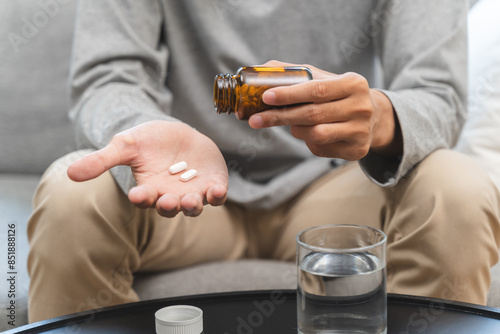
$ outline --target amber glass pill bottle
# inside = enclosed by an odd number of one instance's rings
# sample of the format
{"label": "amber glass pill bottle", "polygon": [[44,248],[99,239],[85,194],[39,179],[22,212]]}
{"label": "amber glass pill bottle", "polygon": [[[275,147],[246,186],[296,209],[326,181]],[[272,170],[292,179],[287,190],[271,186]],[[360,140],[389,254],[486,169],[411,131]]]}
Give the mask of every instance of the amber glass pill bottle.
{"label": "amber glass pill bottle", "polygon": [[214,82],[214,108],[217,113],[235,113],[238,119],[245,120],[254,114],[272,108],[262,102],[262,95],[267,89],[280,86],[287,86],[302,83],[312,79],[312,72],[306,67],[243,67],[239,69],[235,75],[228,74],[224,75],[220,74],[215,77]]}

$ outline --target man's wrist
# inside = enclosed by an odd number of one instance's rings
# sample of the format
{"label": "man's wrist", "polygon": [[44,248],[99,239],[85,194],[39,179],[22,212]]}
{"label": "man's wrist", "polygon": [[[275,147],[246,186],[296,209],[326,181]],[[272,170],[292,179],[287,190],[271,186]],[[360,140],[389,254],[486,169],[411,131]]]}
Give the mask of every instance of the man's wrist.
{"label": "man's wrist", "polygon": [[373,136],[370,151],[383,157],[392,158],[400,156],[403,150],[403,140],[401,130],[397,116],[390,100],[385,94],[378,90],[370,89],[370,93],[374,109],[373,114],[374,123],[373,128]]}

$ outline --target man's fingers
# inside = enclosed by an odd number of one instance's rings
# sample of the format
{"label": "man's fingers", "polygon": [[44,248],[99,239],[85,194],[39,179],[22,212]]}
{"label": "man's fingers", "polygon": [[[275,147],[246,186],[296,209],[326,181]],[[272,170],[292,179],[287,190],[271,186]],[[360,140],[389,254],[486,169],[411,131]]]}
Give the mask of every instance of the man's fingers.
{"label": "man's fingers", "polygon": [[272,88],[266,91],[262,97],[263,102],[269,105],[274,105],[278,106],[299,104],[304,103],[324,103],[349,97],[354,93],[361,90],[367,90],[369,86],[365,78],[355,73],[346,73],[341,75],[331,75],[291,86],[283,86]]}
{"label": "man's fingers", "polygon": [[281,106],[308,103],[322,103],[338,99],[345,97],[345,90],[338,83],[338,79],[334,78],[327,78],[329,79],[314,80],[290,86],[283,86],[272,88],[264,92],[262,96],[263,102],[269,105]]}
{"label": "man's fingers", "polygon": [[[249,120],[250,127],[257,129],[285,125],[314,125],[324,123],[344,122],[353,118],[353,111],[351,107],[352,103],[349,99],[344,99],[331,102],[318,104],[312,103],[291,107],[272,109],[252,115]],[[360,105],[355,107],[361,111],[364,106]]]}
{"label": "man's fingers", "polygon": [[114,145],[109,145],[102,149],[91,153],[83,157],[70,165],[67,172],[70,179],[77,182],[86,181],[97,177],[111,168],[121,164],[125,164],[125,162],[121,161],[119,152]]}
{"label": "man's fingers", "polygon": [[129,192],[128,196],[130,201],[138,207],[141,208],[149,208],[154,207],[157,200],[157,192],[149,186],[145,185],[139,185],[139,186],[132,188]]}
{"label": "man's fingers", "polygon": [[351,161],[358,160],[367,155],[370,148],[369,131],[363,131],[357,128],[353,128],[341,123],[336,123],[332,124],[320,124],[313,126],[291,126],[291,134],[296,138],[303,140],[314,155],[322,157],[335,157]]}
{"label": "man's fingers", "polygon": [[221,185],[217,185],[210,187],[207,191],[206,198],[208,204],[214,206],[219,206],[224,204],[227,198],[227,188]]}
{"label": "man's fingers", "polygon": [[113,167],[120,165],[129,165],[133,159],[135,142],[134,138],[126,131],[125,131],[114,136],[108,145],[101,149],[85,156],[69,166],[67,174],[73,181],[86,181],[97,177]]}
{"label": "man's fingers", "polygon": [[110,164],[107,163],[105,155],[103,155],[101,151],[97,151],[87,155],[73,163],[68,167],[67,173],[70,179],[77,182],[86,181],[97,177],[102,174],[111,167],[107,168],[105,167]]}
{"label": "man's fingers", "polygon": [[202,199],[198,193],[189,193],[185,195],[181,198],[174,194],[169,193],[160,197],[156,203],[156,209],[158,213],[162,216],[169,218],[175,217],[181,210],[184,215],[194,217],[200,215],[203,210],[203,203]]}
{"label": "man's fingers", "polygon": [[199,215],[200,215],[203,210],[203,201],[201,196],[197,193],[189,193],[187,194],[181,198],[180,202],[180,206],[183,213],[187,216],[195,217]]}
{"label": "man's fingers", "polygon": [[180,211],[180,199],[177,195],[168,193],[160,197],[156,203],[156,210],[160,215],[168,218],[172,218],[176,216]]}

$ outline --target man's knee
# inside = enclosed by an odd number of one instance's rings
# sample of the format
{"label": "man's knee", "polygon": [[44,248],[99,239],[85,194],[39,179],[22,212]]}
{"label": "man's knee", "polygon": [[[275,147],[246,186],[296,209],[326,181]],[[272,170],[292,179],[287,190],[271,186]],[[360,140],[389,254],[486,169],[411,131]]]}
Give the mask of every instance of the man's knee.
{"label": "man's knee", "polygon": [[82,155],[80,150],[67,155],[59,159],[50,165],[42,177],[34,195],[33,202],[33,211],[28,224],[28,237],[31,239],[35,232],[42,230],[55,234],[53,237],[60,235],[68,236],[72,227],[78,228],[78,220],[81,220],[82,211],[88,211],[90,194],[93,190],[92,185],[84,183],[76,183],[69,179],[67,175],[67,167]]}
{"label": "man's knee", "polygon": [[[438,150],[429,156],[416,167],[402,183],[404,188],[398,199],[399,209],[406,217],[409,211],[413,221],[405,221],[403,229],[406,233],[432,231],[428,237],[438,243],[442,243],[444,248],[437,256],[449,256],[462,254],[471,264],[479,255],[484,262],[476,261],[478,265],[486,264],[493,265],[497,260],[500,241],[500,223],[499,218],[500,198],[498,190],[485,171],[471,158],[460,153],[449,150]],[[454,270],[452,264],[449,270]]]}
{"label": "man's knee", "polygon": [[[497,259],[500,231],[499,212],[500,200],[498,191],[486,173],[470,158],[459,153],[447,150],[438,150],[423,161],[393,190],[387,190],[392,198],[392,207],[391,212],[397,217],[395,226],[387,226],[395,233],[394,237],[398,239],[414,233],[425,239],[419,242],[431,242],[443,244],[441,255],[464,252],[470,255],[472,261],[476,253],[483,255],[483,260],[488,261],[484,255],[488,254],[492,265]],[[466,247],[472,244],[476,247]]]}
{"label": "man's knee", "polygon": [[102,245],[106,244],[106,236],[109,236],[109,231],[120,233],[120,226],[110,226],[128,221],[133,215],[130,208],[126,206],[118,210],[117,206],[126,201],[126,195],[122,193],[109,173],[105,173],[95,180],[77,183],[69,179],[66,173],[68,165],[82,155],[81,151],[67,155],[53,163],[44,174],[36,191],[33,203],[34,209],[28,224],[28,236],[30,244],[30,258],[50,262],[57,258],[61,261],[67,258],[72,257],[68,264],[75,260],[74,256],[88,256],[92,250],[102,251]]}
{"label": "man's knee", "polygon": [[[482,210],[487,206],[491,208],[498,216],[499,196],[498,191],[486,172],[471,158],[457,152],[449,150],[438,150],[430,155],[419,164],[409,175],[408,180],[403,180],[403,184],[406,182],[411,182],[412,191],[416,192],[421,199],[421,201],[430,196],[431,200],[439,201],[450,210]],[[414,203],[418,204],[419,200]]]}

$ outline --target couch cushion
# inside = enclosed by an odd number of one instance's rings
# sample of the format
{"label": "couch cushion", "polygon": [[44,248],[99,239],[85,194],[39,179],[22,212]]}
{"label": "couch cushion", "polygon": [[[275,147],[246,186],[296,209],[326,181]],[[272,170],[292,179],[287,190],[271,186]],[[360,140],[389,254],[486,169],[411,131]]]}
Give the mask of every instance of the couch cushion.
{"label": "couch cushion", "polygon": [[0,48],[0,143],[0,172],[21,172],[40,173],[56,158],[75,149],[73,131],[67,116],[67,93],[66,85],[68,74],[76,4],[77,1],[67,0],[16,0],[16,1],[0,1],[0,34],[3,38]]}
{"label": "couch cushion", "polygon": [[249,259],[245,260],[207,263],[167,272],[150,275],[138,275],[135,279],[134,288],[142,300],[208,293],[238,291],[295,289],[297,285],[295,263],[274,260]]}

